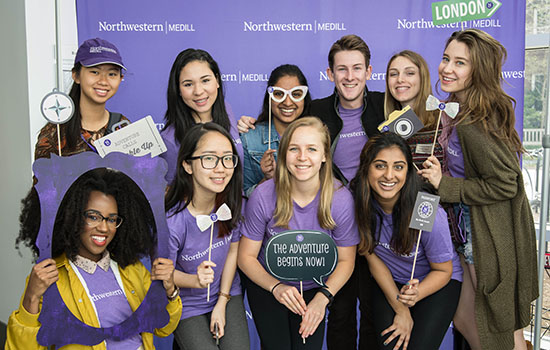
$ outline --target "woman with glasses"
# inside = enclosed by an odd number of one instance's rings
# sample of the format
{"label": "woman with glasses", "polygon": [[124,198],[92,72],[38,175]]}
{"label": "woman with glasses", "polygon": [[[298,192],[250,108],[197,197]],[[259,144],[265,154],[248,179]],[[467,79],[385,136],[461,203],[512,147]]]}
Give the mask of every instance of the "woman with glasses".
{"label": "woman with glasses", "polygon": [[167,161],[168,167],[166,179],[170,185],[175,178],[180,163],[176,163],[180,144],[191,127],[198,123],[214,122],[230,132],[237,147],[237,154],[242,158],[242,148],[236,124],[224,99],[224,91],[219,66],[209,53],[203,50],[189,48],[179,53],[172,66],[169,77],[167,92],[167,109],[165,115],[165,125],[161,133],[168,150],[160,156]]}
{"label": "woman with glasses", "polygon": [[[238,256],[240,268],[248,278],[245,283],[249,302],[264,350],[275,349],[321,349],[323,343],[325,310],[339,290],[350,277],[354,267],[356,247],[359,238],[354,219],[353,200],[349,190],[333,179],[330,148],[330,137],[327,127],[316,117],[302,117],[290,124],[282,137],[279,152],[279,158],[274,178],[259,185],[252,194],[247,204],[242,238]],[[300,283],[280,281],[267,272],[265,266],[265,248],[269,238],[289,229],[317,230],[334,238],[338,252],[338,258],[335,269],[326,281],[326,287],[321,287],[312,281],[303,281],[303,297],[300,291]]]}
{"label": "woman with glasses", "polygon": [[235,273],[237,264],[237,253],[240,236],[238,228],[241,220],[242,179],[242,169],[231,135],[222,127],[214,123],[206,123],[193,126],[182,141],[178,156],[176,177],[166,196],[167,221],[170,232],[170,257],[176,260],[175,282],[181,289],[180,294],[184,305],[181,320],[174,334],[176,341],[181,349],[249,349],[248,331],[239,276]]}
{"label": "woman with glasses", "polygon": [[[53,259],[45,259],[33,266],[18,310],[13,312],[9,318],[6,349],[47,349],[37,343],[37,334],[40,328],[39,318],[42,307],[42,297],[48,288],[55,282],[65,304],[77,319],[90,326],[108,328],[118,324],[130,317],[144,299],[152,280],[161,280],[169,300],[166,308],[170,316],[170,321],[164,328],[155,330],[156,336],[167,336],[173,332],[181,315],[181,301],[174,280],[174,265],[169,259],[158,258],[152,263],[151,274],[139,260],[153,253],[156,247],[156,229],[152,212],[147,200],[137,185],[127,176],[119,172],[103,168],[87,172],[74,182],[61,202],[54,225],[51,246]],[[31,248],[34,256],[38,257],[37,239],[40,225],[40,203],[34,190],[22,201],[21,226],[16,245],[22,243]],[[94,346],[73,344],[62,347],[69,349],[153,349],[153,333],[137,333],[119,341],[109,339]]]}
{"label": "woman with glasses", "polygon": [[[245,194],[249,195],[258,184],[273,177],[276,166],[277,152],[279,141],[289,124],[299,117],[307,113],[311,99],[306,78],[300,69],[296,65],[286,64],[278,67],[273,70],[268,81],[261,112],[253,129],[241,134],[244,157],[244,186]],[[271,125],[269,125],[269,114],[271,110]]]}

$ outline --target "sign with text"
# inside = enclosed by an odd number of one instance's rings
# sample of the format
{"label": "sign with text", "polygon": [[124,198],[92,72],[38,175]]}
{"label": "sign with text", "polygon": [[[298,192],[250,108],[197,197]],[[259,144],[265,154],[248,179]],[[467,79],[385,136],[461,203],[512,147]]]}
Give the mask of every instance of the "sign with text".
{"label": "sign with text", "polygon": [[429,194],[424,192],[419,192],[417,195],[411,220],[409,227],[411,228],[429,232],[431,232],[434,224],[437,212],[440,197],[436,195]]}
{"label": "sign with text", "polygon": [[151,116],[147,116],[129,125],[103,137],[95,141],[94,144],[97,148],[98,154],[102,157],[112,152],[120,152],[130,154],[136,156],[143,156],[151,153],[151,159],[166,151],[166,147],[154,122]]}
{"label": "sign with text", "polygon": [[490,18],[502,5],[498,0],[450,0],[446,1],[436,2],[432,3],[432,15],[433,23],[437,25],[474,20]]}
{"label": "sign with text", "polygon": [[267,270],[275,277],[280,280],[289,281],[297,281],[312,280],[324,287],[323,277],[330,275],[333,271],[336,265],[338,258],[337,248],[333,239],[325,233],[317,231],[299,230],[289,230],[271,237],[267,243],[265,253],[265,258]]}

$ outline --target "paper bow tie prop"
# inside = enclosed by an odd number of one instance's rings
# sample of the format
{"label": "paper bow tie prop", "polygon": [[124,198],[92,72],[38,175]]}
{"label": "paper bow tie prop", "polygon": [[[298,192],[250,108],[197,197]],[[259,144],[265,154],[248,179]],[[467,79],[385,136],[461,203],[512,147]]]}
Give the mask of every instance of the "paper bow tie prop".
{"label": "paper bow tie prop", "polygon": [[205,231],[208,228],[215,222],[219,220],[223,221],[230,220],[232,216],[231,212],[228,206],[225,203],[220,206],[216,212],[209,215],[197,215],[196,220],[197,225],[201,231]]}
{"label": "paper bow tie prop", "polygon": [[426,111],[432,111],[438,109],[445,112],[448,116],[454,119],[457,115],[459,111],[459,104],[456,102],[451,102],[445,103],[440,101],[435,97],[433,95],[429,95],[426,102]]}
{"label": "paper bow tie prop", "polygon": [[400,136],[405,139],[409,138],[424,127],[422,122],[410,107],[411,106],[407,106],[401,110],[398,110],[391,113],[386,121],[385,121],[378,126],[379,131],[384,132],[392,132]]}
{"label": "paper bow tie prop", "polygon": [[[222,221],[231,220],[232,216],[230,208],[224,203],[220,206],[216,212],[209,215],[198,215],[196,218],[197,225],[201,231],[205,231],[209,227],[211,228],[210,233],[210,241],[208,253],[208,261],[211,261],[211,256],[212,248],[214,223],[220,220]],[[208,284],[207,291],[207,302],[209,302],[210,296],[210,284]]]}

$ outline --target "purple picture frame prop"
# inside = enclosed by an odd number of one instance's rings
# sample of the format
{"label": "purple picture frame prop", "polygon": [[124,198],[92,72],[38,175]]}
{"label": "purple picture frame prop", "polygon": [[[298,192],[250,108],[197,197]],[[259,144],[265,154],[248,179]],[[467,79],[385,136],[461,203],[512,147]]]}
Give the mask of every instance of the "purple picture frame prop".
{"label": "purple picture frame prop", "polygon": [[[35,187],[39,195],[41,207],[41,222],[36,244],[39,249],[39,262],[51,256],[51,242],[55,218],[60,204],[70,186],[84,173],[97,168],[109,168],[120,171],[130,177],[141,189],[148,200],[152,209],[157,229],[157,256],[168,257],[168,244],[169,234],[164,211],[164,194],[166,183],[164,178],[167,168],[166,162],[160,158],[136,157],[121,153],[112,153],[103,158],[92,152],[86,152],[68,157],[62,157],[52,154],[50,159],[38,159],[32,166],[38,182]],[[132,315],[120,324],[107,328],[98,328],[87,325],[75,317],[65,304],[55,283],[48,288],[43,297],[42,309],[38,319],[41,325],[37,335],[37,342],[44,346],[55,345],[59,347],[69,344],[95,345],[107,339],[121,340],[142,332],[152,332],[156,328],[162,328],[170,321],[166,307],[168,300],[161,281],[153,281],[144,299]]]}

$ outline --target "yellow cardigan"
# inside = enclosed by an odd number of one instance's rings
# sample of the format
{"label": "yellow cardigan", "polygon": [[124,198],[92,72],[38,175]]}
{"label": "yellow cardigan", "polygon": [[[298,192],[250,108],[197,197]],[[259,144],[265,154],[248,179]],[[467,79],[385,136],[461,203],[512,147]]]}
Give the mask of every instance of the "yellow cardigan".
{"label": "yellow cardigan", "polygon": [[[55,259],[59,274],[57,284],[60,294],[68,308],[77,318],[86,324],[95,327],[99,327],[99,322],[96,316],[92,305],[83,287],[64,254]],[[48,349],[38,344],[36,338],[40,325],[38,320],[39,314],[29,314],[22,305],[24,292],[19,307],[19,308],[10,315],[8,323],[5,350],[32,350],[36,349],[43,350]],[[140,261],[123,269],[119,267],[120,275],[129,304],[134,312],[145,297],[151,283],[149,272]],[[180,319],[182,310],[181,300],[178,296],[175,300],[168,303],[167,310],[170,316],[170,321],[165,327],[155,330],[155,335],[162,337],[170,335],[176,328]],[[105,341],[93,346],[87,346],[76,344],[70,344],[60,348],[66,350],[106,350]],[[149,350],[154,349],[152,333],[141,333],[144,349]]]}

